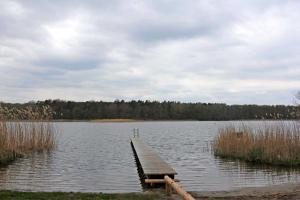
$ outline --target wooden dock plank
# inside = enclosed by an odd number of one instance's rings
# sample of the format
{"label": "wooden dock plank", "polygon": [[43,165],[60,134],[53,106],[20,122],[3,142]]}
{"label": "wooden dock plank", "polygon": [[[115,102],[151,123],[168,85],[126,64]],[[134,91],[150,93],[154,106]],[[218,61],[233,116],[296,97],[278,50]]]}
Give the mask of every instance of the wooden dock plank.
{"label": "wooden dock plank", "polygon": [[152,175],[175,175],[177,174],[175,170],[168,164],[155,152],[142,141],[141,139],[137,138],[132,138],[131,141],[133,147],[137,157],[143,170],[145,176],[148,177]]}
{"label": "wooden dock plank", "polygon": [[[181,186],[176,183],[174,177],[178,173],[168,164],[155,152],[149,147],[140,139],[137,137],[131,138],[131,143],[136,160],[138,166],[138,170],[142,178],[144,184],[150,184],[151,188],[155,184],[165,184],[167,193],[171,195],[173,189],[184,199],[189,200],[195,200],[191,195],[181,188]],[[142,173],[141,170],[139,170],[142,169]]]}

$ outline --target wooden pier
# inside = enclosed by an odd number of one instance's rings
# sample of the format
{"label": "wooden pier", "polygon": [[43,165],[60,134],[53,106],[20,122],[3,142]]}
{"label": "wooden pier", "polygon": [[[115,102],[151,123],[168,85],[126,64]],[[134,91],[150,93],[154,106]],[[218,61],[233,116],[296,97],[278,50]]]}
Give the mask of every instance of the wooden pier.
{"label": "wooden pier", "polygon": [[[137,165],[139,174],[143,185],[146,186],[151,185],[149,186],[160,185],[165,185],[166,190],[167,194],[171,195],[173,190],[177,192],[183,199],[188,200],[196,200],[192,196],[183,189],[182,189],[180,185],[176,183],[179,180],[175,180],[176,171],[167,163],[156,153],[141,140],[138,136],[140,134],[134,135],[134,136],[131,140],[131,144]],[[134,132],[135,134],[135,129]]]}
{"label": "wooden pier", "polygon": [[140,171],[140,175],[143,182],[147,184],[148,183],[156,183],[163,182],[164,184],[164,176],[166,175],[174,179],[175,175],[177,174],[175,170],[168,164],[156,153],[149,147],[138,137],[135,137],[131,139],[131,143],[132,147],[138,167]]}

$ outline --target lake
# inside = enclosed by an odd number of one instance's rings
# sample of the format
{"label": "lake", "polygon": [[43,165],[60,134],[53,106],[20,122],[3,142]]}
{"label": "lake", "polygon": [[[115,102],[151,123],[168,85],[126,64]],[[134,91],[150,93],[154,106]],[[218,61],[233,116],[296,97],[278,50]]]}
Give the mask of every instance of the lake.
{"label": "lake", "polygon": [[[53,124],[59,132],[57,148],[52,153],[36,153],[20,159],[8,166],[0,168],[0,188],[12,190],[47,191],[69,191],[92,192],[138,192],[143,191],[139,178],[130,143],[130,139],[133,135],[132,128],[138,128],[140,132],[140,137],[178,172],[176,178],[180,180],[180,184],[188,191],[211,191],[230,190],[245,187],[253,187],[294,182],[300,181],[300,170],[249,164],[231,160],[225,160],[214,157],[210,149],[210,144],[218,132],[218,129],[235,122],[215,122],[181,121],[165,122],[156,122],[103,123],[89,122],[57,122]],[[257,126],[263,122],[249,121],[248,125]],[[279,123],[274,121],[269,123]]]}

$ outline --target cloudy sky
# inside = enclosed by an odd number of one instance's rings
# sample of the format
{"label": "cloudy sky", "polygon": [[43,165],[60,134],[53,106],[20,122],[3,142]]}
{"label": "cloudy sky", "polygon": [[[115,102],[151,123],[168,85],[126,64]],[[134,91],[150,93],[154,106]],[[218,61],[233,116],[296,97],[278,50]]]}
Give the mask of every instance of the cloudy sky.
{"label": "cloudy sky", "polygon": [[59,99],[82,101],[89,100],[104,100],[108,101],[118,99],[130,100],[134,99],[151,100],[173,100],[187,102],[222,102],[230,104],[293,104],[293,97],[300,87],[300,1],[296,0],[225,0],[177,0],[121,1],[115,0],[91,1],[71,0],[63,1],[59,0],[43,1],[34,0],[18,1],[0,0],[0,101],[13,102],[24,102],[32,100]]}

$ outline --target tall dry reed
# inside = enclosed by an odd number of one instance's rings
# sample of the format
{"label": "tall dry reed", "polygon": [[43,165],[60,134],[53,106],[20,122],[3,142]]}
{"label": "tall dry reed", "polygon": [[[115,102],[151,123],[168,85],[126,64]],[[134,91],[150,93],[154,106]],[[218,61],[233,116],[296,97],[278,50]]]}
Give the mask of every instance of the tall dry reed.
{"label": "tall dry reed", "polygon": [[264,126],[257,128],[252,128],[246,125],[238,126],[232,125],[219,130],[219,135],[215,139],[213,147],[215,155],[228,158],[235,158],[253,162],[290,166],[300,166],[300,124],[291,122],[287,123],[282,122],[278,124],[265,124]]}
{"label": "tall dry reed", "polygon": [[52,124],[48,122],[8,122],[2,120],[0,123],[0,163],[4,163],[14,159],[19,156],[29,152],[37,151],[52,150],[55,146],[55,132],[54,128]]}

